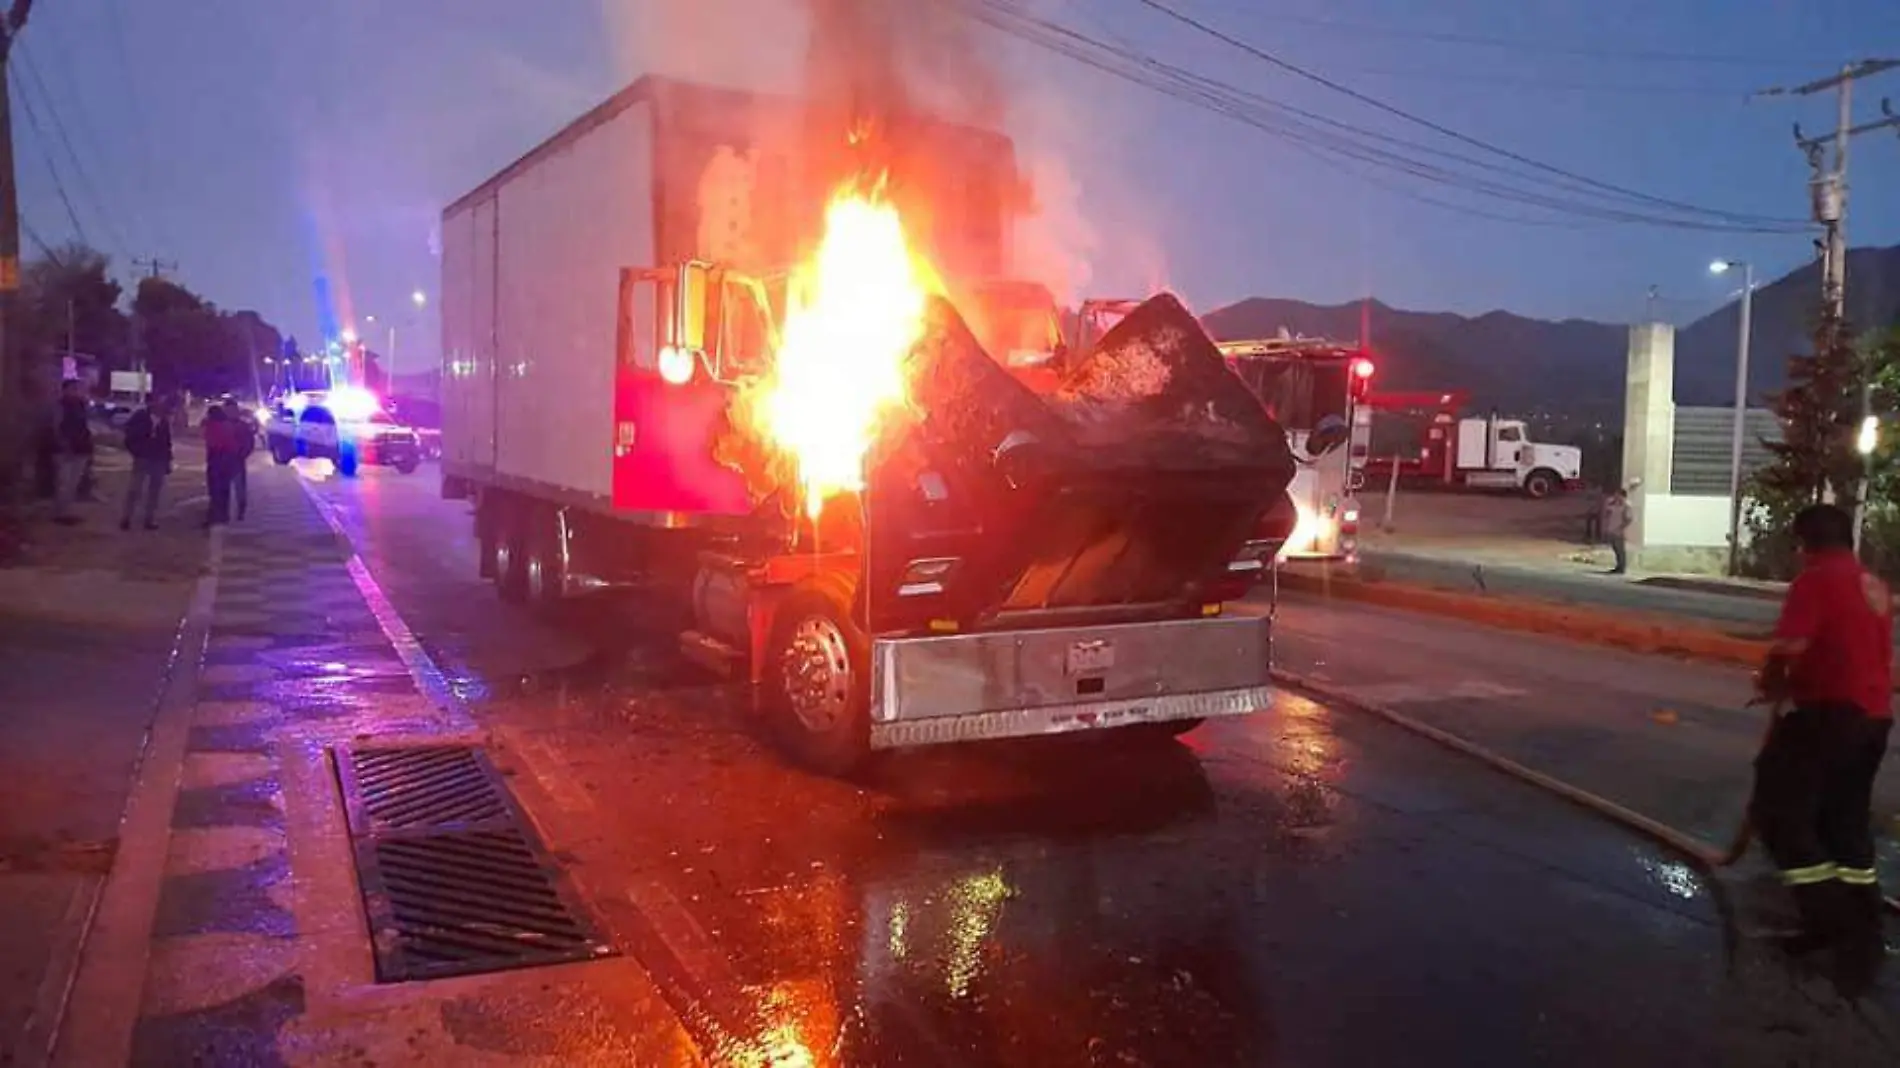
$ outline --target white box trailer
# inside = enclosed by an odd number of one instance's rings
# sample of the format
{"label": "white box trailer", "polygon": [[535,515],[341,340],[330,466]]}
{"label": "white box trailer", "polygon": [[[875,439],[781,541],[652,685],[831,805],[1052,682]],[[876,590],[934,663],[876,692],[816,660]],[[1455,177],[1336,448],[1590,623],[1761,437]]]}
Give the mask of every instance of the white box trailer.
{"label": "white box trailer", "polygon": [[[473,500],[482,571],[507,599],[542,604],[601,587],[636,586],[671,594],[692,621],[680,642],[689,655],[751,683],[767,727],[812,767],[840,773],[877,748],[1144,724],[1166,733],[1260,706],[1270,687],[1268,618],[1221,611],[1220,602],[1255,581],[1286,534],[1260,503],[1286,482],[1159,476],[1143,517],[1180,517],[1174,500],[1197,486],[1203,511],[1229,510],[1200,537],[1167,539],[1158,527],[1123,532],[1147,570],[1139,595],[1076,591],[1084,580],[1106,583],[1111,559],[1075,568],[1083,544],[1034,553],[1023,533],[984,534],[1028,519],[1000,514],[930,535],[946,546],[914,559],[833,540],[816,552],[816,525],[765,513],[741,474],[714,456],[713,440],[728,411],[732,383],[710,369],[743,352],[746,367],[772,358],[745,317],[772,315],[769,303],[741,299],[811,248],[836,182],[812,144],[848,146],[849,123],[794,101],[648,78],[613,97],[448,207],[442,218],[443,493]],[[907,238],[948,280],[999,278],[1007,265],[1008,223],[1020,195],[1011,143],[999,134],[913,118],[879,147],[906,173],[888,194],[901,210]],[[896,510],[902,494],[936,493],[937,474],[905,466],[885,490],[853,499],[860,541],[918,536]],[[686,378],[666,372],[661,351],[694,354]],[[1032,523],[1027,529],[1051,537],[1097,533]],[[986,469],[951,479],[998,478]]]}

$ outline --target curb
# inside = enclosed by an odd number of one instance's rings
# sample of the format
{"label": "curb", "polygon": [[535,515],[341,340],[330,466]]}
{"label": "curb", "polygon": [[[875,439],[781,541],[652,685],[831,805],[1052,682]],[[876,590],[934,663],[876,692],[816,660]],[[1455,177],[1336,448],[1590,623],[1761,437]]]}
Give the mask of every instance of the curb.
{"label": "curb", "polygon": [[[1380,703],[1360,699],[1341,688],[1304,675],[1275,668],[1271,673],[1276,682],[1335,704],[1369,714],[1473,758],[1501,772],[1556,795],[1595,814],[1641,834],[1684,857],[1708,876],[1719,870],[1719,850],[1668,825],[1570,783],[1530,767],[1451,732],[1435,727]],[[1885,900],[1889,910],[1900,914],[1900,900],[1889,896]]]}
{"label": "curb", "polygon": [[120,822],[120,846],[108,876],[98,892],[75,951],[78,964],[55,1013],[46,1054],[47,1063],[85,1066],[126,1063],[143,994],[152,930],[171,837],[171,821],[181,778],[184,753],[213,616],[226,527],[215,526],[210,531],[206,571],[197,581],[191,601],[177,635]]}
{"label": "curb", "polygon": [[1433,587],[1342,578],[1324,578],[1283,572],[1279,580],[1281,589],[1377,605],[1432,613],[1514,630],[1536,632],[1644,654],[1675,655],[1704,660],[1752,666],[1759,664],[1767,649],[1768,642],[1695,625],[1688,619],[1637,613],[1614,613],[1598,609],[1533,600],[1469,594]]}

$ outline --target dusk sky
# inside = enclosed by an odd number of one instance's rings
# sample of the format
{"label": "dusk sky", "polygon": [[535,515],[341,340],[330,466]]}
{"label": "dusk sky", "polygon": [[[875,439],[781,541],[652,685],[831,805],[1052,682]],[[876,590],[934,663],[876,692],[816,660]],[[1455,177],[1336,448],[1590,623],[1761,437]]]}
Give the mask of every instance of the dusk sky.
{"label": "dusk sky", "polygon": [[[189,3],[40,0],[13,70],[23,214],[32,234],[52,245],[77,236],[47,166],[51,159],[86,238],[112,255],[122,275],[134,256],[176,261],[176,277],[226,308],[253,308],[309,345],[319,334],[314,279],[326,275],[356,317],[396,318],[403,371],[435,358],[433,314],[411,320],[408,293],[439,287],[433,239],[440,208],[643,71],[791,89],[803,51],[798,0],[193,0]],[[1809,238],[1616,224],[1519,204],[1386,169],[1348,171],[1296,144],[1000,36],[987,52],[1010,87],[1011,125],[1047,211],[1026,233],[1036,271],[1070,292],[1120,296],[1167,284],[1204,309],[1255,293],[1337,303],[1370,293],[1398,307],[1626,321],[1642,312],[1649,286],[1660,286],[1667,316],[1686,322],[1724,298],[1704,267],[1716,255],[1751,259],[1772,277],[1810,257]],[[1792,122],[1816,133],[1832,123],[1834,97],[1745,99],[1750,90],[1820,78],[1850,59],[1900,55],[1900,5],[1890,0],[1493,0],[1174,0],[1171,5],[1266,51],[1460,133],[1602,182],[1725,212],[1784,219],[1805,217],[1808,167],[1792,143]],[[1464,154],[1479,151],[1287,73],[1175,23],[1136,0],[1042,0],[1041,16],[1285,105]],[[1900,244],[1900,136],[1883,132],[1853,143],[1852,244]],[[1877,118],[1882,94],[1900,100],[1900,71],[1861,82],[1858,118]]]}

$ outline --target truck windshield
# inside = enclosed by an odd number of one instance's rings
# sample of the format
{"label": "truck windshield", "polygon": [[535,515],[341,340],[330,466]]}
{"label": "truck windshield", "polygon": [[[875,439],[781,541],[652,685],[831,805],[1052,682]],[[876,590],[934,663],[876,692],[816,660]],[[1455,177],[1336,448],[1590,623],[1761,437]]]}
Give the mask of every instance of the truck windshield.
{"label": "truck windshield", "polygon": [[1060,335],[1054,312],[1053,298],[1042,287],[1025,285],[997,285],[976,291],[957,308],[978,341],[992,358],[1006,366],[1020,367],[1045,364],[1054,353]]}
{"label": "truck windshield", "polygon": [[1276,421],[1289,431],[1311,431],[1328,416],[1345,417],[1348,409],[1350,385],[1349,361],[1341,359],[1247,357],[1231,361],[1235,371],[1262,402]]}

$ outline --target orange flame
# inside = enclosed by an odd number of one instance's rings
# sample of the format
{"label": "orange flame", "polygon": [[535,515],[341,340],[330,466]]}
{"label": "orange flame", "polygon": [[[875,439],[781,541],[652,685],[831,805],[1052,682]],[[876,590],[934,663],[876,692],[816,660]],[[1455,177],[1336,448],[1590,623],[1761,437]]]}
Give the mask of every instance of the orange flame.
{"label": "orange flame", "polygon": [[932,270],[910,249],[898,211],[875,189],[868,192],[854,182],[838,191],[827,206],[823,236],[813,256],[791,278],[779,350],[757,400],[758,428],[795,463],[807,513],[816,518],[826,498],[863,489],[864,459],[876,439],[883,418],[906,403],[905,360],[924,330],[926,297],[937,288]]}

